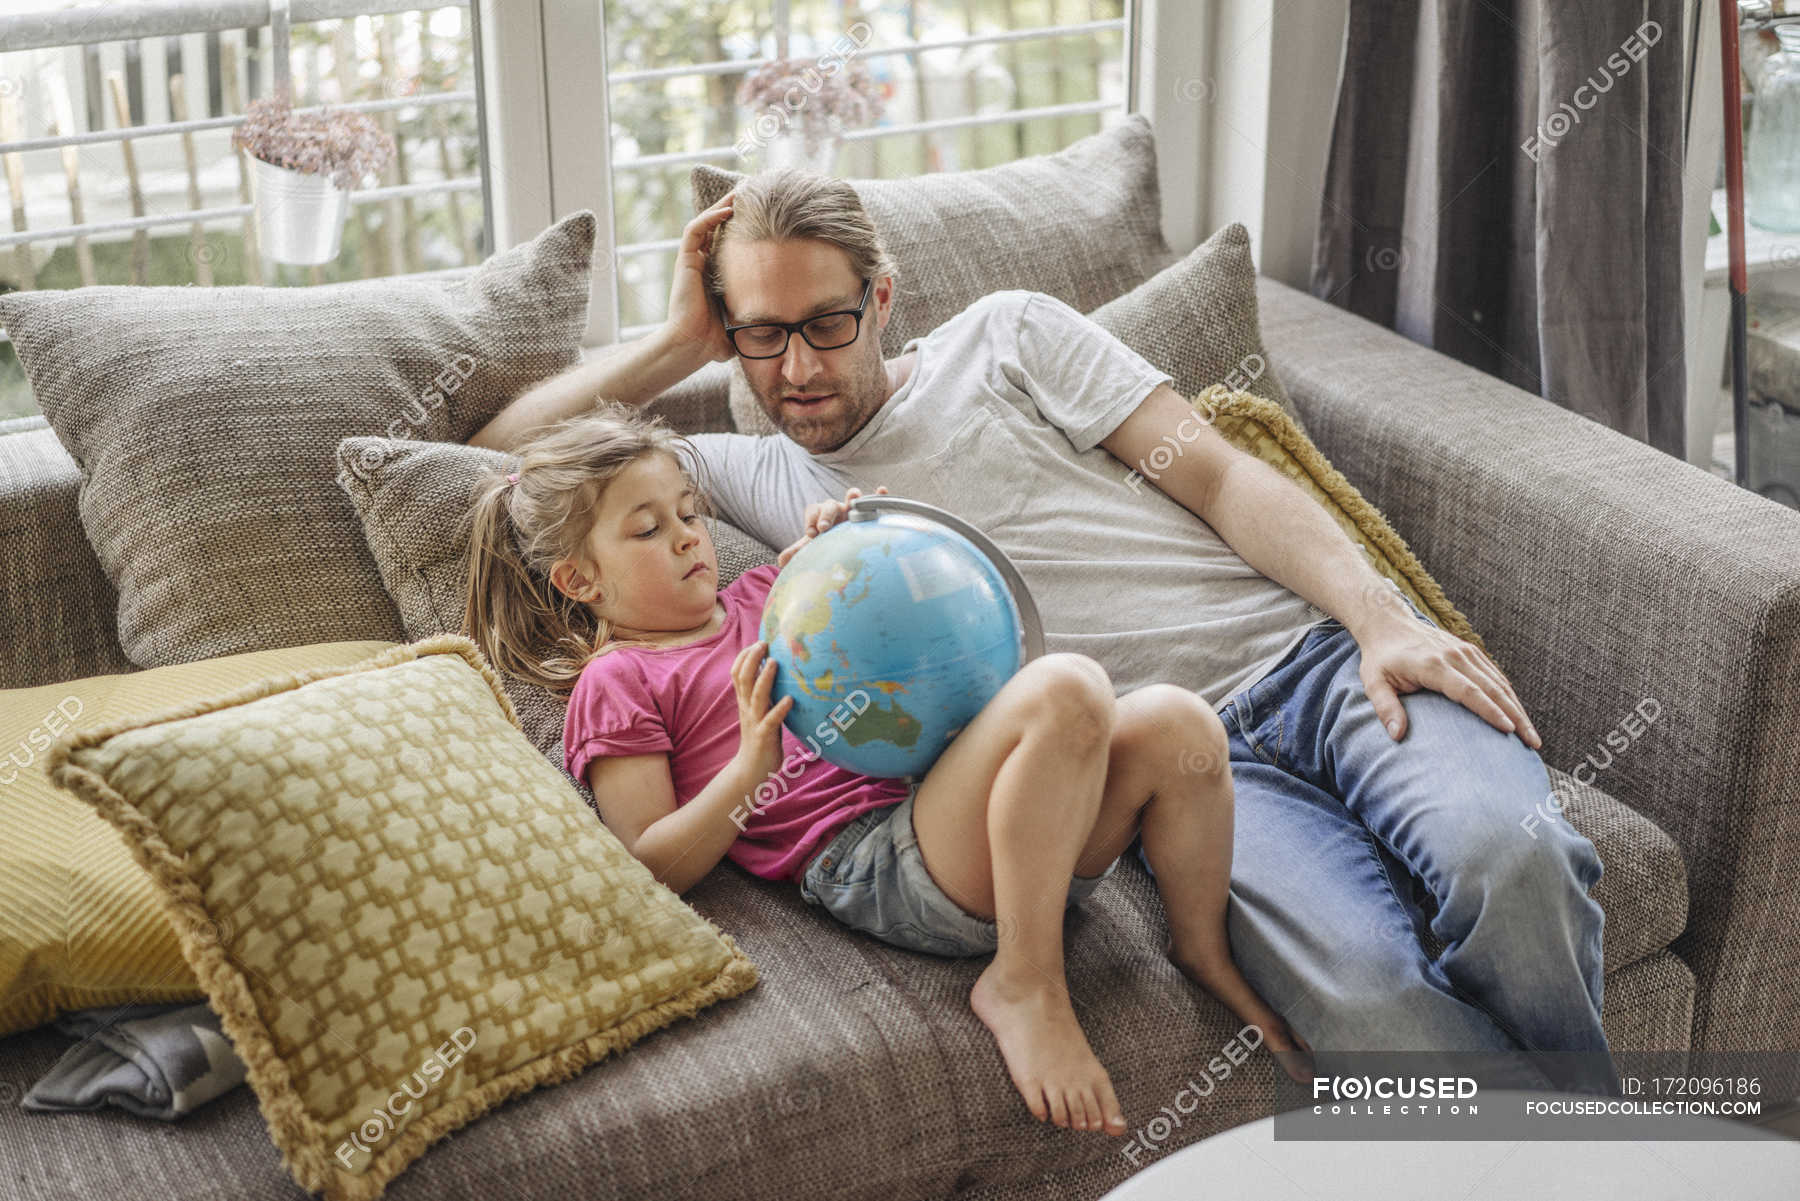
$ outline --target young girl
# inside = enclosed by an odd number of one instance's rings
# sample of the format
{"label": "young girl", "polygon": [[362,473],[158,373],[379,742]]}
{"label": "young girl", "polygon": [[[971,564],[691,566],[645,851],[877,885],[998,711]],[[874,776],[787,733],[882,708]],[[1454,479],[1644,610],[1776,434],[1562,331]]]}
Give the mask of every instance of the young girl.
{"label": "young girl", "polygon": [[[1172,960],[1261,1034],[1296,1080],[1305,1072],[1288,1029],[1232,963],[1225,923],[1232,841],[1232,791],[1224,726],[1198,694],[1160,684],[1117,698],[1102,666],[1082,655],[1046,654],[1021,668],[918,781],[867,778],[821,760],[782,726],[792,701],[769,704],[775,668],[758,636],[761,611],[779,567],[755,566],[720,590],[716,553],[701,515],[709,513],[682,438],[659,420],[613,404],[551,427],[523,447],[519,472],[487,482],[472,512],[466,629],[497,668],[571,694],[564,735],[567,770],[590,784],[607,826],[666,886],[683,893],[727,856],[755,875],[788,882],[844,923],[899,946],[945,955],[994,955],[970,992],[971,1008],[993,1032],[1012,1079],[1034,1116],[1061,1126],[1126,1134],[1124,1113],[1072,1010],[1063,973],[1063,908],[1089,894],[1140,834],[1169,918]],[[807,509],[805,536],[781,552],[781,564],[846,510],[829,500]]]}

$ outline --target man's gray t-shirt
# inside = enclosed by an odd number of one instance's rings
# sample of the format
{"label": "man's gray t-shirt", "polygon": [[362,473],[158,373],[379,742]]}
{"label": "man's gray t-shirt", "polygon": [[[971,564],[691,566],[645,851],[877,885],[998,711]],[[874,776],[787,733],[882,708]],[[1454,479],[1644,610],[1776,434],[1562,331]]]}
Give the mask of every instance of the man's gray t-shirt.
{"label": "man's gray t-shirt", "polygon": [[1175,500],[1098,445],[1168,376],[1062,301],[1040,293],[1005,290],[982,298],[929,334],[906,344],[919,355],[910,377],[848,442],[834,451],[812,455],[783,435],[690,434],[719,516],[779,550],[802,536],[806,506],[884,484],[892,494],[942,507],[983,531],[1013,560],[1027,582],[1042,618],[1047,651],[1084,653],[1106,667],[1120,695],[1153,682],[1179,683],[1217,706],[1261,677],[1327,613],[1247,564],[1208,524]]}

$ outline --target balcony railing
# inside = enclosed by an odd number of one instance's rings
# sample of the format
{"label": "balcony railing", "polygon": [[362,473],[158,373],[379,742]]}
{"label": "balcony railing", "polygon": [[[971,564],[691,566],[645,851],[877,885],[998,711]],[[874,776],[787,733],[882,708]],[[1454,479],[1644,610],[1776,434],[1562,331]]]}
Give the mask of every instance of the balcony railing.
{"label": "balcony railing", "polygon": [[[240,122],[244,97],[268,90],[258,34],[270,19],[270,0],[156,1],[127,5],[96,3],[0,17],[0,156],[12,196],[13,228],[0,234],[0,252],[11,252],[15,287],[33,287],[30,252],[33,246],[144,237],[147,230],[188,226],[200,230],[241,225],[252,215],[239,163],[236,204],[201,203],[201,167],[236,157],[225,144],[226,132]],[[48,133],[18,136],[16,106],[5,85],[9,55],[64,50],[81,77],[78,105],[72,96]],[[845,133],[843,141],[850,146],[906,136],[1122,111],[1129,103],[1129,85],[1123,99],[1095,99],[895,121]],[[870,45],[858,53],[865,60],[906,56],[916,68],[922,54],[1116,35],[1128,43],[1131,23],[1124,17]],[[441,196],[452,199],[483,191],[482,176],[419,169],[413,171],[427,178],[397,178],[351,194],[356,211]],[[426,4],[396,0],[291,0],[290,19],[295,24],[451,9],[469,10],[468,0]],[[611,71],[608,88],[629,88],[685,78],[746,75],[771,60],[748,58]],[[634,174],[702,162],[730,163],[740,152],[731,144],[637,154],[626,144],[608,165],[622,182]],[[338,107],[379,114],[478,105],[476,90],[462,88],[341,103]],[[85,216],[96,198],[82,179],[84,151],[118,148],[128,178],[105,180],[111,191],[97,199],[117,210],[128,195],[131,210]],[[624,241],[612,250],[619,262],[672,252],[676,238],[650,237]],[[29,187],[36,211],[53,205],[62,190],[71,219],[29,227],[22,189]],[[424,264],[391,255],[384,273],[418,271]],[[142,183],[155,174],[164,190],[153,206],[144,201]],[[156,85],[161,77],[180,85],[167,97]],[[186,117],[183,96],[207,115]],[[470,28],[471,52],[479,58],[479,35]],[[211,282],[197,264],[195,282]],[[777,42],[785,48],[786,30],[777,28]],[[159,51],[168,65],[156,71]]]}
{"label": "balcony railing", "polygon": [[[1025,130],[1036,129],[1036,147],[1050,150],[1086,132],[1080,120],[1128,112],[1132,102],[1133,5],[1127,0],[1120,16],[1063,24],[1030,24],[1023,28],[979,29],[974,18],[948,5],[922,3],[887,6],[890,17],[899,10],[920,36],[897,39],[881,36],[862,44],[854,55],[891,81],[886,116],[880,124],[841,132],[840,171],[861,177],[982,166],[1027,152]],[[607,79],[616,117],[610,168],[615,181],[620,338],[653,329],[667,285],[666,262],[678,246],[669,201],[685,199],[685,185],[673,171],[705,162],[747,171],[758,164],[745,158],[719,103],[739,81],[774,60],[767,56],[612,70]],[[689,96],[687,80],[703,80],[707,86],[691,100],[703,116],[683,123],[675,137],[653,130],[654,140],[616,121],[622,97],[642,105],[642,89],[670,88],[670,98]],[[803,48],[790,48],[783,3],[777,0],[754,32],[767,39],[772,30],[778,57],[810,57]],[[1019,148],[995,160],[993,141],[941,139],[936,135],[997,128],[1013,130],[1006,138]],[[1053,87],[1042,87],[1044,55],[1061,56],[1078,70],[1068,77],[1052,74]],[[1028,98],[1020,51],[1026,49],[1037,66],[1037,94]],[[966,23],[967,34],[946,37],[945,18]],[[911,19],[929,11],[938,24],[929,28]],[[627,203],[630,194],[659,198],[661,203]],[[1101,63],[1117,73],[1098,83]],[[1041,134],[1053,126],[1056,134],[1047,147]]]}
{"label": "balcony railing", "polygon": [[[244,164],[228,142],[249,97],[267,93],[270,73],[264,38],[272,7],[268,0],[164,1],[125,5],[95,3],[0,16],[0,159],[10,195],[11,228],[0,235],[0,271],[15,288],[35,288],[43,246],[74,246],[81,284],[97,282],[92,247],[132,239],[131,282],[180,283],[185,279],[148,278],[147,230],[189,226],[195,244],[222,231],[246,231],[252,213]],[[376,114],[401,147],[379,186],[355,190],[350,198],[363,252],[353,276],[467,269],[490,247],[476,89],[460,85],[424,91],[427,78],[479,77],[475,32],[468,0],[292,0],[289,19],[296,27],[337,20],[336,29],[314,30],[290,51],[299,98],[336,99],[332,107]],[[347,18],[389,18],[376,27],[383,97],[352,100],[365,55]],[[449,252],[440,247],[428,263],[419,248],[415,204],[434,201],[448,211]],[[212,284],[211,254],[189,254],[192,283]],[[263,283],[263,264],[247,252],[241,265],[246,282]],[[432,32],[432,17],[448,11],[458,33]],[[24,137],[21,116],[34,117],[39,133]],[[481,208],[471,216],[462,207],[472,195]],[[68,219],[45,221],[43,213],[60,209]],[[391,21],[396,14],[420,14],[410,22]],[[467,166],[472,143],[477,170]]]}

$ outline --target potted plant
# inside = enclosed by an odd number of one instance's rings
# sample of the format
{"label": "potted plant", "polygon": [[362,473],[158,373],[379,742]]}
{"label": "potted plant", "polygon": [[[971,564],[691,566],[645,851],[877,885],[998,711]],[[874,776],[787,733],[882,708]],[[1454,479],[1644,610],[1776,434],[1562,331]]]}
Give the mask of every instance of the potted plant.
{"label": "potted plant", "polygon": [[882,93],[861,60],[788,58],[771,61],[746,77],[737,94],[738,103],[751,112],[751,127],[739,144],[740,152],[759,145],[765,150],[767,167],[800,166],[827,173],[833,168],[839,136],[846,130],[863,127],[881,116],[883,109]]}
{"label": "potted plant", "polygon": [[338,254],[351,191],[387,165],[396,150],[393,141],[368,115],[346,110],[294,111],[286,94],[280,93],[248,104],[245,118],[233,132],[232,145],[247,154],[259,245],[276,262],[313,266],[332,260]]}

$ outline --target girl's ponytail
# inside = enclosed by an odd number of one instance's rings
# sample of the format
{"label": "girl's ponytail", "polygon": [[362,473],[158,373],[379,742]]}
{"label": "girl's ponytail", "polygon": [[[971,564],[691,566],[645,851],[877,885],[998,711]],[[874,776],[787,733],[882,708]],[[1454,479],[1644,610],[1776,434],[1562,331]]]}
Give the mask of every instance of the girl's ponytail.
{"label": "girl's ponytail", "polygon": [[515,484],[502,475],[482,479],[469,517],[464,632],[475,641],[491,664],[502,672],[554,689],[561,687],[560,673],[547,672],[534,647],[540,646],[547,631],[557,624],[539,584],[521,556],[512,526],[510,503]]}

